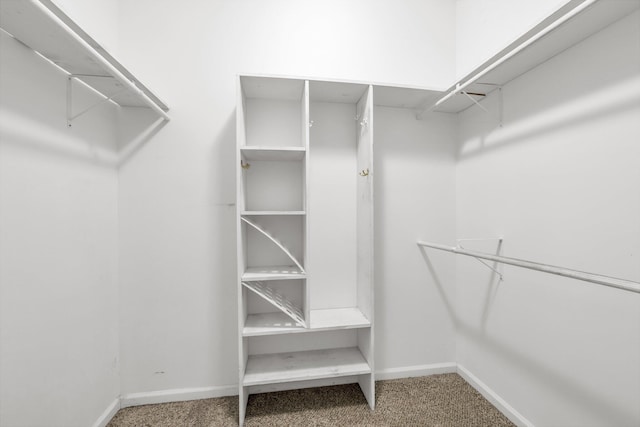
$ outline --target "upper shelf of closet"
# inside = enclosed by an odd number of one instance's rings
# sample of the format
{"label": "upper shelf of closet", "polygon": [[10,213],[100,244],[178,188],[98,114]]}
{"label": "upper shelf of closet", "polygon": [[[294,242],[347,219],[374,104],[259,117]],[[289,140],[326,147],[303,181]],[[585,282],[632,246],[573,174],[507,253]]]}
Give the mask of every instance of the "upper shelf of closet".
{"label": "upper shelf of closet", "polygon": [[144,85],[50,0],[0,0],[0,27],[15,38],[60,67],[70,74],[121,106],[134,107],[147,107],[152,109],[162,117],[168,120],[166,112],[170,109]]}
{"label": "upper shelf of closet", "polygon": [[419,119],[431,111],[456,113],[466,109],[493,91],[609,25],[640,8],[640,0],[571,0],[559,9],[498,53],[451,86],[442,97],[418,114]]}
{"label": "upper shelf of closet", "polygon": [[[355,81],[340,81],[323,78],[319,79],[309,77],[308,80],[314,82],[310,89],[310,96],[313,102],[356,104],[371,83],[374,88],[374,105],[384,107],[403,108],[416,110],[423,108],[438,99],[443,93],[442,89],[414,86],[392,85]],[[296,101],[300,100],[303,85],[300,83],[302,78],[292,79],[285,76],[273,76],[242,74],[242,88],[244,95],[247,99],[265,99],[276,98],[282,100]]]}

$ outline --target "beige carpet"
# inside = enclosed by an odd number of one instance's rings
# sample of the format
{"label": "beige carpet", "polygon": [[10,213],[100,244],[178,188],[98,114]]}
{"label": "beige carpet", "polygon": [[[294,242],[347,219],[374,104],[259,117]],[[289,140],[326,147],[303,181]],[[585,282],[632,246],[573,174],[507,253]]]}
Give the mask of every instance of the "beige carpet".
{"label": "beige carpet", "polygon": [[[424,377],[376,382],[376,411],[370,410],[358,386],[354,384],[250,395],[245,426],[439,426],[487,426],[496,427],[514,425],[457,374],[445,374]],[[238,396],[135,407],[120,410],[107,427],[167,427],[184,426],[197,427],[220,426],[237,426],[238,408]]]}

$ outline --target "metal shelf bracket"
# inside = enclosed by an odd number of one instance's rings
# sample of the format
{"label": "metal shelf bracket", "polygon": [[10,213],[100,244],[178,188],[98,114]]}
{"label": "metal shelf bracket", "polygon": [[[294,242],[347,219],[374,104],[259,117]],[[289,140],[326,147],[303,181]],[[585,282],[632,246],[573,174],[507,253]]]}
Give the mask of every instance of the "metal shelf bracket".
{"label": "metal shelf bracket", "polygon": [[[499,253],[502,246],[503,239],[501,236],[497,238],[487,238],[465,239],[457,239],[457,246],[459,249],[466,250],[460,242],[465,241],[480,241],[493,240],[497,240],[498,242],[497,252]],[[485,266],[499,276],[499,282],[505,281],[503,275],[498,269],[493,267],[484,261],[480,258],[474,256],[472,257]]]}
{"label": "metal shelf bracket", "polygon": [[109,78],[113,78],[112,76],[96,75],[90,75],[92,76],[70,74],[67,79],[67,100],[66,107],[67,127],[72,127],[72,121],[98,106],[113,99],[117,95],[126,91],[126,89],[124,88],[106,97],[94,104],[75,114],[73,112],[73,80],[82,77]]}

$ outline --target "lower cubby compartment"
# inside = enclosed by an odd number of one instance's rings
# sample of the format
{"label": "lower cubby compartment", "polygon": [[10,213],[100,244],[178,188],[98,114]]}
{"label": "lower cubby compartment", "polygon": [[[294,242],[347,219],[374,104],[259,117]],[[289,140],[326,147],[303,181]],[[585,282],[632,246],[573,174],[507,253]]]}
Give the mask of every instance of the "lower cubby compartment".
{"label": "lower cubby compartment", "polygon": [[371,373],[371,368],[360,351],[356,346],[346,348],[338,348],[269,354],[251,355],[248,359],[243,382],[243,386],[251,386],[278,383],[358,375]]}
{"label": "lower cubby compartment", "polygon": [[279,327],[285,326],[290,327],[300,327],[304,328],[308,325],[304,315],[305,307],[305,293],[306,291],[305,280],[275,280],[271,281],[243,281],[243,300],[245,300],[247,305],[247,312],[251,313],[248,317],[255,316],[270,319],[276,316],[277,320],[275,324]]}
{"label": "lower cubby compartment", "polygon": [[242,381],[243,386],[251,386],[313,380],[370,374],[372,370],[368,350],[368,340],[364,340],[363,336],[370,337],[371,328],[359,329],[335,330],[314,332],[305,334],[288,334],[269,336],[244,337],[248,356]]}

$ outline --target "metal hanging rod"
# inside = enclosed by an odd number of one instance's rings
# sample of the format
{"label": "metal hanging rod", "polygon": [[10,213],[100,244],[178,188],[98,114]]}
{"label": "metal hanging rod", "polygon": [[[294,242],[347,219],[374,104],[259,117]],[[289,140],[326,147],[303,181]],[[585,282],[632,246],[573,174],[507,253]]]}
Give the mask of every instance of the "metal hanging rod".
{"label": "metal hanging rod", "polygon": [[452,247],[444,245],[422,241],[418,241],[417,245],[445,251],[472,257],[479,259],[484,259],[501,263],[543,272],[598,284],[638,293],[640,293],[640,282],[617,278],[574,270],[562,267],[554,266],[530,261],[467,250],[457,247]]}

